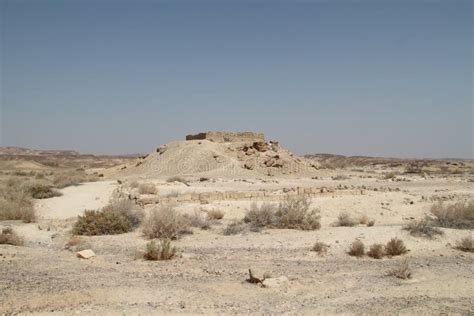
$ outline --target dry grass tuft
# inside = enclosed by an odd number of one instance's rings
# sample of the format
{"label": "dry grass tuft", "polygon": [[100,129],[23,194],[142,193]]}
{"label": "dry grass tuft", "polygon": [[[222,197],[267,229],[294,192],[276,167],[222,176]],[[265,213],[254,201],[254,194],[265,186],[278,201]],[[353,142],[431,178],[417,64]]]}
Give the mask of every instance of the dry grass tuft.
{"label": "dry grass tuft", "polygon": [[223,211],[217,210],[211,210],[207,212],[207,216],[209,220],[219,220],[223,218],[225,214]]}
{"label": "dry grass tuft", "polygon": [[26,223],[34,222],[36,219],[36,215],[33,206],[31,195],[23,189],[20,181],[15,179],[8,179],[0,189],[0,220],[21,220]]}
{"label": "dry grass tuft", "polygon": [[429,238],[433,238],[437,235],[443,235],[443,230],[442,232],[439,228],[433,227],[429,221],[425,219],[424,219],[417,221],[413,221],[402,228],[405,230],[409,231],[410,234],[414,236],[424,237]]}
{"label": "dry grass tuft", "polygon": [[368,225],[369,220],[368,216],[364,214],[364,215],[359,216],[358,220],[359,224],[364,225]]}
{"label": "dry grass tuft", "polygon": [[143,232],[146,237],[152,239],[160,238],[173,239],[177,239],[182,235],[189,232],[190,220],[180,213],[176,211],[174,207],[168,205],[164,205],[151,211],[143,227]]}
{"label": "dry grass tuft", "polygon": [[385,246],[385,253],[390,256],[396,256],[404,254],[408,252],[408,250],[405,246],[403,241],[397,238],[392,238]]}
{"label": "dry grass tuft", "polygon": [[390,276],[394,276],[398,278],[406,280],[406,279],[410,279],[412,276],[412,271],[410,267],[407,259],[405,259],[399,266],[392,270],[388,272],[389,277]]}
{"label": "dry grass tuft", "polygon": [[265,203],[258,207],[257,203],[252,203],[244,218],[244,223],[250,223],[257,227],[272,227],[276,226],[276,219],[275,215],[276,211],[276,208],[274,204]]}
{"label": "dry grass tuft", "polygon": [[368,256],[373,258],[376,259],[382,259],[385,254],[384,249],[384,245],[380,244],[375,244],[371,245],[369,250],[367,253]]}
{"label": "dry grass tuft", "polygon": [[467,236],[458,241],[455,248],[462,251],[467,252],[474,252],[474,238],[471,236]]}
{"label": "dry grass tuft", "polygon": [[440,202],[432,206],[430,210],[432,214],[436,217],[436,221],[439,226],[443,227],[465,229],[470,229],[474,228],[474,200],[464,203],[461,202],[449,205],[445,205],[444,203]]}
{"label": "dry grass tuft", "polygon": [[320,255],[325,255],[328,251],[329,247],[330,246],[322,242],[316,242],[311,249],[311,251],[317,252]]}
{"label": "dry grass tuft", "polygon": [[358,240],[355,240],[351,245],[349,249],[348,254],[352,256],[361,257],[365,254],[365,247],[362,241]]}
{"label": "dry grass tuft", "polygon": [[203,212],[198,210],[195,210],[193,215],[184,214],[183,216],[188,219],[191,227],[196,227],[205,230],[209,229],[211,226],[211,220],[205,217]]}
{"label": "dry grass tuft", "polygon": [[275,213],[277,221],[277,227],[280,228],[290,229],[309,230],[315,230],[321,228],[320,220],[321,218],[319,209],[314,209],[310,210],[310,200],[305,198],[290,198],[285,201],[279,204],[277,212]]}
{"label": "dry grass tuft", "polygon": [[23,239],[17,235],[15,231],[11,228],[9,227],[7,228],[3,228],[1,233],[0,236],[0,244],[6,244],[16,246],[22,246],[24,243]]}
{"label": "dry grass tuft", "polygon": [[336,226],[350,227],[355,226],[358,224],[358,221],[350,216],[347,212],[343,212],[339,214],[337,222],[336,221]]}
{"label": "dry grass tuft", "polygon": [[157,190],[154,184],[150,183],[143,183],[138,185],[138,190],[139,194],[156,194],[157,192]]}
{"label": "dry grass tuft", "polygon": [[169,260],[175,257],[176,253],[176,249],[171,243],[171,239],[161,239],[159,245],[153,240],[146,244],[146,250],[144,256],[145,259],[154,261],[161,260]]}
{"label": "dry grass tuft", "polygon": [[367,226],[369,227],[373,227],[375,224],[375,220],[372,219],[368,221]]}

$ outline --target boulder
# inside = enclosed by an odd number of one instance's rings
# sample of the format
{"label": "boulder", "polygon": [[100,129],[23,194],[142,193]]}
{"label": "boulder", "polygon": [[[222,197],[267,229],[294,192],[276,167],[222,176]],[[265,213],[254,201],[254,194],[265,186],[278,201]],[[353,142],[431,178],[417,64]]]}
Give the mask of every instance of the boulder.
{"label": "boulder", "polygon": [[80,258],[85,259],[89,259],[93,257],[95,257],[95,253],[90,249],[85,249],[87,250],[84,250],[77,252],[77,256]]}

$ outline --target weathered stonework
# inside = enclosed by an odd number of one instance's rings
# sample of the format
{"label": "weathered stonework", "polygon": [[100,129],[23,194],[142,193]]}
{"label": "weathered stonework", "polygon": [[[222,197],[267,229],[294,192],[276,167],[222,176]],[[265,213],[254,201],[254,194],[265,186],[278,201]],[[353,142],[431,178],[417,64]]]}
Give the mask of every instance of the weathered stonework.
{"label": "weathered stonework", "polygon": [[205,132],[192,135],[187,135],[185,140],[207,140],[221,143],[228,142],[265,142],[265,138],[263,133],[243,132]]}

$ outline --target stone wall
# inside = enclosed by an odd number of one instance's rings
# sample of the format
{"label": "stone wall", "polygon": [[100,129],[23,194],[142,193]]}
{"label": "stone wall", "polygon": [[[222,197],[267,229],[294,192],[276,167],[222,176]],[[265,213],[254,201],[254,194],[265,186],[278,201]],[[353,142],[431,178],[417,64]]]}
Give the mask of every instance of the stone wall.
{"label": "stone wall", "polygon": [[242,132],[205,132],[192,135],[187,135],[185,140],[206,140],[223,143],[224,142],[265,142],[264,133]]}

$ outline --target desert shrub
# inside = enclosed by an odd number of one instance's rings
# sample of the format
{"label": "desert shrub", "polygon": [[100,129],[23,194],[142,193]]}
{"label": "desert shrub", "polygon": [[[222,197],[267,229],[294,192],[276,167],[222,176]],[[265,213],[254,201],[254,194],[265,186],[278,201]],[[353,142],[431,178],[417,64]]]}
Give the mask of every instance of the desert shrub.
{"label": "desert shrub", "polygon": [[383,179],[387,180],[396,178],[396,173],[391,172],[389,173],[384,174]]}
{"label": "desert shrub", "polygon": [[142,210],[134,204],[132,200],[126,199],[112,199],[109,204],[102,208],[102,211],[109,211],[117,214],[124,217],[130,224],[132,228],[138,227],[144,218],[144,214]]}
{"label": "desert shrub", "polygon": [[316,242],[311,249],[311,251],[317,252],[319,255],[323,255],[327,253],[329,247],[330,246],[322,242]]}
{"label": "desert shrub", "polygon": [[125,217],[112,211],[107,211],[85,210],[83,216],[79,216],[73,227],[73,234],[90,236],[97,235],[111,235],[125,233],[132,230],[132,225]]}
{"label": "desert shrub", "polygon": [[358,240],[355,240],[351,245],[349,249],[348,254],[352,256],[361,257],[364,255],[365,251],[365,247],[362,241]]}
{"label": "desert shrub", "polygon": [[310,205],[310,200],[305,198],[290,198],[285,201],[279,204],[277,212],[275,213],[277,226],[279,228],[293,229],[308,230],[315,230],[321,228],[320,221],[321,218],[319,209],[309,209]]}
{"label": "desert shrub", "polygon": [[241,221],[233,221],[224,229],[223,234],[228,236],[229,235],[234,235],[242,233],[246,231],[248,227],[246,224]]}
{"label": "desert shrub", "polygon": [[412,276],[412,271],[410,267],[407,259],[405,259],[399,266],[388,272],[389,277],[390,276],[394,276],[401,279],[410,279]]}
{"label": "desert shrub", "polygon": [[338,215],[338,219],[336,223],[336,226],[352,227],[358,224],[358,221],[350,216],[347,212],[343,212]]}
{"label": "desert shrub", "polygon": [[225,214],[223,211],[217,210],[209,210],[207,213],[207,215],[208,219],[213,220],[219,220],[223,218]]}
{"label": "desert shrub", "polygon": [[385,246],[385,253],[390,256],[396,256],[404,254],[408,252],[407,248],[405,246],[403,241],[397,238],[392,238]]}
{"label": "desert shrub", "polygon": [[54,186],[57,188],[64,188],[70,186],[76,186],[82,183],[87,182],[91,182],[99,180],[97,175],[90,175],[86,173],[82,172],[66,172],[68,173],[63,173],[55,175],[52,181]]}
{"label": "desert shrub", "polygon": [[252,203],[244,218],[244,223],[250,223],[257,227],[274,227],[276,224],[276,218],[275,214],[276,212],[276,208],[273,204],[265,203],[258,207],[257,203]]}
{"label": "desert shrub", "polygon": [[167,205],[164,205],[151,211],[148,218],[143,227],[143,232],[145,236],[151,239],[159,238],[176,239],[185,233],[189,233],[190,220],[178,212],[171,206]]}
{"label": "desert shrub", "polygon": [[132,188],[138,188],[139,186],[139,182],[135,181],[132,181],[130,184],[130,188],[134,189]]}
{"label": "desert shrub", "polygon": [[418,236],[422,237],[431,238],[435,237],[437,235],[441,235],[444,233],[439,228],[433,227],[429,221],[425,219],[424,219],[417,221],[413,221],[402,228],[405,230],[409,231],[410,234],[414,236]]}
{"label": "desert shrub", "polygon": [[171,243],[171,239],[161,239],[159,245],[153,240],[146,244],[146,250],[144,256],[145,259],[154,261],[159,260],[169,260],[173,258],[176,254],[176,249]]}
{"label": "desert shrub", "polygon": [[467,236],[458,241],[455,248],[462,251],[467,252],[474,252],[474,240],[472,236]]}
{"label": "desert shrub", "polygon": [[470,229],[474,228],[474,200],[464,203],[461,202],[449,205],[445,205],[444,203],[440,202],[432,206],[430,210],[432,214],[436,217],[436,223],[440,226],[444,227],[457,228],[465,228]]}
{"label": "desert shrub", "polygon": [[335,180],[347,180],[352,179],[348,176],[344,175],[335,175],[337,176],[332,176],[332,179]]}
{"label": "desert shrub", "polygon": [[409,164],[405,169],[404,173],[407,174],[419,174],[423,173],[423,171],[422,167],[416,164]]}
{"label": "desert shrub", "polygon": [[384,255],[385,254],[384,250],[384,246],[381,244],[375,244],[371,245],[368,252],[367,253],[368,256],[377,259],[381,259]]}
{"label": "desert shrub", "polygon": [[359,224],[366,225],[368,224],[369,220],[368,216],[364,214],[364,215],[359,216],[358,220]]}
{"label": "desert shrub", "polygon": [[36,220],[36,216],[31,197],[22,187],[20,181],[13,179],[8,179],[4,185],[0,189],[0,220],[21,220],[27,223],[33,222]]}
{"label": "desert shrub", "polygon": [[184,178],[178,176],[174,176],[172,177],[171,177],[166,180],[168,183],[177,182],[178,182],[188,185],[187,179],[186,181]]}
{"label": "desert shrub", "polygon": [[370,227],[374,226],[375,224],[375,220],[371,219],[367,222],[367,226]]}
{"label": "desert shrub", "polygon": [[9,227],[7,228],[3,228],[1,233],[0,236],[0,244],[6,244],[10,245],[19,246],[23,245],[23,239],[17,235],[15,231],[11,228]]}
{"label": "desert shrub", "polygon": [[157,190],[154,184],[150,183],[141,183],[143,184],[139,184],[138,188],[138,192],[141,194],[156,194],[157,192]]}
{"label": "desert shrub", "polygon": [[29,181],[31,182],[27,182],[22,185],[22,189],[33,198],[38,199],[43,199],[60,196],[63,194],[52,187],[52,186],[44,182],[36,181]]}
{"label": "desert shrub", "polygon": [[203,212],[197,210],[196,209],[192,215],[184,214],[183,216],[189,220],[190,226],[199,228],[205,230],[209,229],[211,226],[211,221],[203,215]]}

